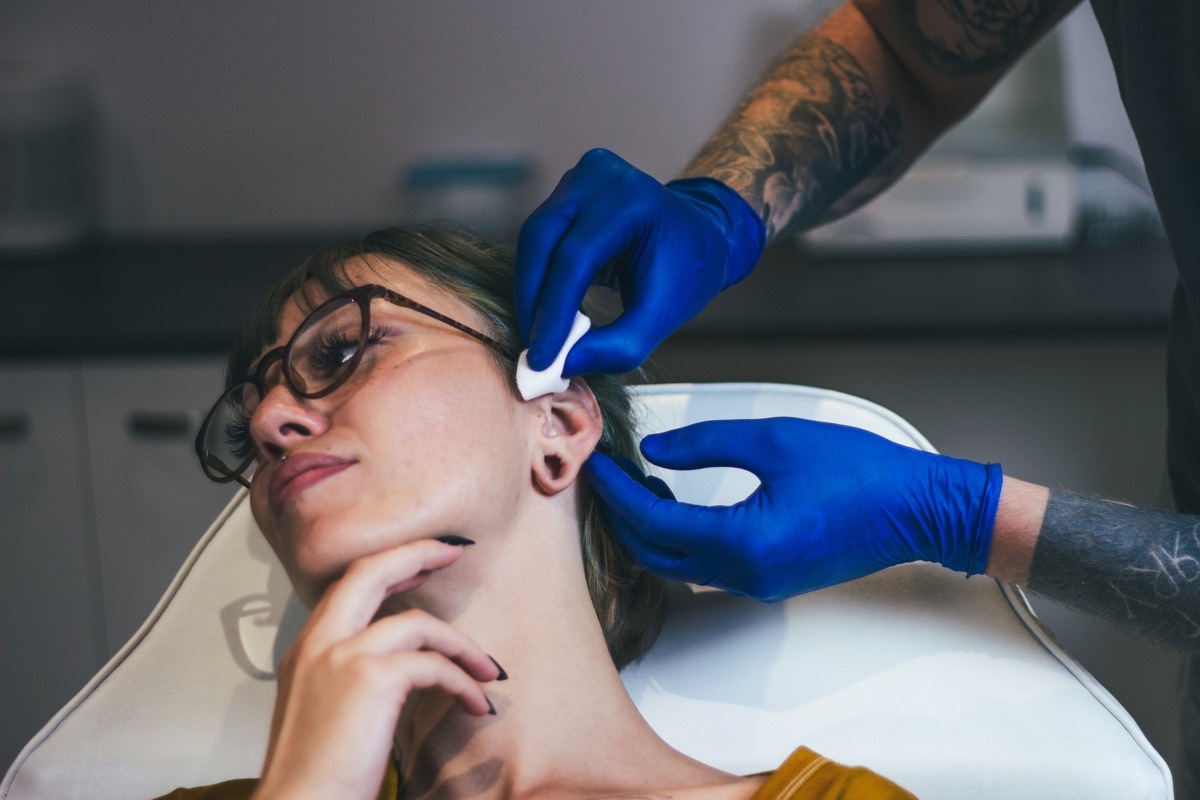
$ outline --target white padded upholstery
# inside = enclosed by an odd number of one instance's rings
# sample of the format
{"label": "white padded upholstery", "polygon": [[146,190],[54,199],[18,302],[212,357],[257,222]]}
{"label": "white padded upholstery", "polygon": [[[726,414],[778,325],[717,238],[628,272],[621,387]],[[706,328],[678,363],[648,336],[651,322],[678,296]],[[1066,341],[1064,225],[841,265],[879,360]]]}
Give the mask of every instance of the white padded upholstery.
{"label": "white padded upholstery", "polygon": [[[625,671],[626,684],[646,716],[669,742],[703,760],[739,773],[771,769],[802,742],[837,760],[868,765],[926,798],[1170,798],[1169,771],[1127,714],[1037,623],[1019,591],[984,577],[968,578],[929,564],[895,567],[859,581],[770,605],[707,590],[676,592],[663,636],[648,656]],[[258,774],[273,695],[273,665],[304,617],[240,494],[201,540],[152,616],[129,643],[27,746],[0,785],[1,798],[134,798],[155,796],[172,788]],[[911,446],[932,449],[920,434],[896,415],[863,400],[818,389],[758,384],[648,386],[638,393],[646,432],[708,419],[793,415],[857,425]],[[735,503],[755,486],[752,476],[734,470],[664,475],[681,500],[712,503]]]}

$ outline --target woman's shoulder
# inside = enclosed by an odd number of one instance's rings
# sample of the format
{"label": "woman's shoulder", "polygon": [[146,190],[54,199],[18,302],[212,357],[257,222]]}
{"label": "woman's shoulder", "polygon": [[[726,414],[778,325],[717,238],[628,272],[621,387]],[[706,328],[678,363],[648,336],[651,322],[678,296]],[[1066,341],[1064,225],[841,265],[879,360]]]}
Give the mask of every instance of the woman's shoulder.
{"label": "woman's shoulder", "polygon": [[819,800],[848,797],[870,800],[904,800],[915,799],[914,795],[886,778],[864,767],[843,765],[817,753],[806,747],[799,747],[774,771],[763,775],[764,781],[749,800]]}

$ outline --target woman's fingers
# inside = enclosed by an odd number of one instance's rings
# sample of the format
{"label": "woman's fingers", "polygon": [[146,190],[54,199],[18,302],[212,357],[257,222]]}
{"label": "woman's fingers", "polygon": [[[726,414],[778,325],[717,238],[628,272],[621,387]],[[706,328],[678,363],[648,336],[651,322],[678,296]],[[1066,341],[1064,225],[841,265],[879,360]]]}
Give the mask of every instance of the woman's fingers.
{"label": "woman's fingers", "polygon": [[403,651],[378,658],[381,666],[401,682],[397,688],[405,696],[413,690],[437,689],[454,698],[464,710],[477,716],[495,714],[495,710],[479,683],[459,665],[439,652],[425,651]]}
{"label": "woman's fingers", "polygon": [[379,654],[364,652],[349,653],[341,649],[298,662],[286,682],[282,682],[258,797],[320,797],[375,798],[392,748],[392,739],[401,711],[412,692],[418,690],[444,693],[469,714],[481,716],[496,712],[477,681],[447,656],[433,650],[409,650]]}
{"label": "woman's fingers", "polygon": [[421,540],[358,559],[329,587],[311,615],[307,624],[281,665],[281,677],[287,681],[303,663],[323,662],[319,668],[333,674],[345,664],[371,656],[383,656],[414,651],[438,652],[476,682],[495,681],[502,673],[501,667],[478,644],[454,627],[422,610],[412,609],[375,620],[381,605],[389,596],[405,591],[426,580],[437,570],[448,566],[461,557],[464,547],[433,540]]}
{"label": "woman's fingers", "polygon": [[425,539],[356,560],[325,592],[297,640],[280,665],[276,706],[260,790],[264,797],[288,797],[299,786],[316,796],[373,797],[386,765],[396,722],[414,690],[445,694],[467,712],[476,716],[496,713],[481,684],[500,678],[503,670],[476,642],[444,621],[416,608],[376,619],[386,598],[414,587],[463,556],[463,547]]}
{"label": "woman's fingers", "polygon": [[475,642],[456,628],[422,610],[412,609],[374,622],[361,633],[344,643],[353,646],[357,652],[383,655],[408,651],[434,651],[444,656],[477,681],[486,682],[495,680],[502,674],[499,665]]}
{"label": "woman's fingers", "polygon": [[341,640],[367,627],[378,612],[383,601],[389,596],[414,588],[424,582],[436,571],[450,565],[463,555],[464,547],[427,539],[408,543],[357,559],[346,570],[342,576],[330,585],[314,608],[302,635],[319,646]]}

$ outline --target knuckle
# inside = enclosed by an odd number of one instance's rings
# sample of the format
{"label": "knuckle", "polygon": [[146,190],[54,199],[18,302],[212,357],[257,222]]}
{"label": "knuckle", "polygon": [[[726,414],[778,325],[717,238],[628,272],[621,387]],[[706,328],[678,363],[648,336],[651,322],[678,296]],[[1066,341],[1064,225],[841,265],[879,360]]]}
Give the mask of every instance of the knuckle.
{"label": "knuckle", "polygon": [[328,674],[337,674],[357,685],[379,688],[388,683],[391,677],[391,670],[372,654],[347,648],[332,648],[326,657],[331,670]]}
{"label": "knuckle", "polygon": [[554,257],[550,282],[558,287],[575,284],[580,278],[572,278],[572,276],[582,276],[582,282],[586,285],[600,268],[593,253],[593,242],[580,240],[576,237],[570,237],[559,242]]}
{"label": "knuckle", "polygon": [[[541,230],[545,225],[551,213],[540,208],[530,213],[521,226],[518,235],[518,253],[527,250],[534,245],[541,234]],[[517,263],[521,265],[522,259],[518,258]]]}
{"label": "knuckle", "polygon": [[646,207],[648,198],[653,197],[652,190],[659,186],[658,182],[647,174],[631,166],[628,166],[616,176],[621,183],[623,189],[627,191],[640,207]]}
{"label": "knuckle", "polygon": [[609,150],[604,148],[592,148],[584,153],[579,162],[579,166],[589,170],[600,168],[611,168],[615,163],[624,163],[616,154]]}
{"label": "knuckle", "polygon": [[640,341],[632,335],[624,335],[613,338],[610,342],[607,356],[614,371],[622,372],[634,369],[641,363],[644,349]]}
{"label": "knuckle", "polygon": [[426,610],[418,608],[409,608],[394,616],[403,625],[421,628],[426,628],[440,621]]}
{"label": "knuckle", "polygon": [[763,421],[760,425],[761,438],[759,444],[767,456],[773,459],[784,458],[793,448],[794,431],[788,420]]}
{"label": "knuckle", "polygon": [[320,648],[306,637],[297,640],[293,645],[284,655],[279,668],[294,671],[302,664],[310,662],[320,654]]}
{"label": "knuckle", "polygon": [[573,263],[577,261],[586,254],[587,245],[573,237],[566,237],[558,243],[555,252],[555,261],[562,263]]}
{"label": "knuckle", "polygon": [[449,663],[445,657],[434,651],[412,651],[404,657],[406,679],[414,685],[430,685],[438,681],[444,673],[444,666]]}
{"label": "knuckle", "polygon": [[369,556],[357,559],[349,564],[340,578],[334,581],[334,586],[350,583],[356,583],[364,579],[371,574],[372,561]]}

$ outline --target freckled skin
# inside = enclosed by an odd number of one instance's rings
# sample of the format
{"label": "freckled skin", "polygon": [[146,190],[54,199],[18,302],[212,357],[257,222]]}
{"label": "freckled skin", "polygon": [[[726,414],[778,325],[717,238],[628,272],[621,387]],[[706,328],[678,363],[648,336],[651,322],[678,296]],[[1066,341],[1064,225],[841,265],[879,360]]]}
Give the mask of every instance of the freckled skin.
{"label": "freckled skin", "polygon": [[[353,466],[305,490],[282,509],[272,509],[266,492],[277,461],[267,458],[250,489],[253,515],[284,566],[301,599],[309,606],[353,559],[397,543],[449,533],[475,538],[487,518],[512,510],[527,472],[528,446],[514,422],[519,404],[482,344],[431,318],[377,301],[372,307],[372,326],[387,321],[397,333],[379,345],[370,369],[364,363],[347,384],[325,398],[299,401],[281,386],[271,390],[251,421],[251,433],[261,450],[266,443],[290,454],[305,452],[331,453],[353,460]],[[469,307],[400,265],[382,275],[364,266],[350,271],[357,283],[379,282],[471,326],[487,327]],[[285,342],[305,315],[293,304],[284,313],[280,340]]]}

